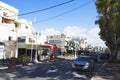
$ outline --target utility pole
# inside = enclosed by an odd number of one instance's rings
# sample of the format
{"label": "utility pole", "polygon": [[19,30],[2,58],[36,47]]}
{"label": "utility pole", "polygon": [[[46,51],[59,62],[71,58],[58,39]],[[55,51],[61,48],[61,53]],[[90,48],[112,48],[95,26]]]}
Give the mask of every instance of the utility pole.
{"label": "utility pole", "polygon": [[30,62],[34,61],[32,60],[33,50],[33,35],[32,33],[32,37],[31,48],[31,55]]}
{"label": "utility pole", "polygon": [[16,30],[15,28],[16,36],[16,49],[15,56],[17,59],[18,55],[18,37],[17,33],[18,35],[17,30],[17,26],[15,26]]}
{"label": "utility pole", "polygon": [[35,35],[36,41],[36,46],[35,57],[35,62],[38,62],[37,56],[38,57],[37,45],[37,41],[38,33],[36,31]]}

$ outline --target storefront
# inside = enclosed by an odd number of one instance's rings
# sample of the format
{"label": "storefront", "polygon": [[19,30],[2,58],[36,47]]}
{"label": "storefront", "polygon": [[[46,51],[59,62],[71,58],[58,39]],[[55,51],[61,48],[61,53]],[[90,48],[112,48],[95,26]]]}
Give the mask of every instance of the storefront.
{"label": "storefront", "polygon": [[3,42],[0,42],[0,59],[5,59],[5,46]]}

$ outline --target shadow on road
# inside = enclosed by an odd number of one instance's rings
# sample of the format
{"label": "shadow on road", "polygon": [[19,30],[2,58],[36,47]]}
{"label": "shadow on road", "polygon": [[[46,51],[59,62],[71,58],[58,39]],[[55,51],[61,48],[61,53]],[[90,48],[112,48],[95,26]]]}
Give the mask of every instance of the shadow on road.
{"label": "shadow on road", "polygon": [[37,79],[42,80],[40,79],[47,80],[71,80],[69,79],[74,80],[88,80],[94,75],[94,71],[90,72],[78,71],[73,70],[71,64],[73,60],[73,59],[58,58],[53,61],[46,61],[42,63],[34,64],[35,65],[25,66],[20,68],[12,69],[5,70],[2,72],[8,74],[10,73],[15,76],[13,78],[16,80],[24,80],[28,79],[31,80],[35,79],[33,80]]}

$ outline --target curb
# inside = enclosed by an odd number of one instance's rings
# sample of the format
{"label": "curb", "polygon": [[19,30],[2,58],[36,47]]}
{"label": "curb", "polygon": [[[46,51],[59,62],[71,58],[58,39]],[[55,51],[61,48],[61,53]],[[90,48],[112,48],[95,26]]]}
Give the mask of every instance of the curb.
{"label": "curb", "polygon": [[[5,65],[4,67],[0,67],[0,70],[10,69],[19,68],[25,66],[29,66],[34,64],[43,63],[45,63],[43,62],[31,62],[33,63],[29,63],[25,64],[27,63],[23,64],[21,64],[13,65],[15,64],[11,65],[13,64]],[[45,61],[47,62],[51,62],[55,61],[55,59],[51,59],[53,60]]]}
{"label": "curb", "polygon": [[0,70],[11,69],[18,68],[24,66],[29,66],[34,64],[32,63],[26,63],[28,64],[23,64],[11,65],[6,66],[2,67],[0,67]]}
{"label": "curb", "polygon": [[7,66],[5,67],[0,67],[0,70],[4,70],[9,68]]}
{"label": "curb", "polygon": [[73,56],[58,56],[59,58],[70,59],[75,59],[75,57]]}

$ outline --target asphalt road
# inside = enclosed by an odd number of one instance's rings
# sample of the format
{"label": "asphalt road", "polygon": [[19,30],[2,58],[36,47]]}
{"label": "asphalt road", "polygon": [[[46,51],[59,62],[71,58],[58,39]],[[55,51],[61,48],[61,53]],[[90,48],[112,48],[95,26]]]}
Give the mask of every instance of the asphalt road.
{"label": "asphalt road", "polygon": [[20,67],[22,68],[9,69],[0,71],[0,80],[90,80],[98,70],[103,63],[104,62],[99,62],[95,64],[95,68],[94,71],[91,72],[87,71],[77,71],[73,70],[71,64],[72,60],[70,59],[57,59],[57,60],[49,62],[40,63],[28,66]]}

